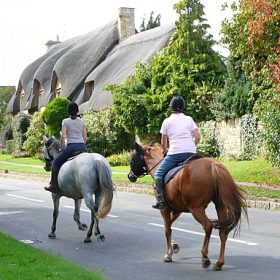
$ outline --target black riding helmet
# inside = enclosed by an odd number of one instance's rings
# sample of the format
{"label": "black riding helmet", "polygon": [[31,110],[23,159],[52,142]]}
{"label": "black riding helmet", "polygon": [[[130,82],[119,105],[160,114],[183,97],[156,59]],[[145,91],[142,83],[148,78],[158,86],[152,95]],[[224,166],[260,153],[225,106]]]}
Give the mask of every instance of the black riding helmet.
{"label": "black riding helmet", "polygon": [[169,105],[172,111],[177,112],[183,112],[185,108],[185,102],[182,96],[174,96],[171,100]]}
{"label": "black riding helmet", "polygon": [[78,111],[79,111],[78,106],[77,104],[72,102],[73,103],[69,103],[67,108],[69,115],[73,116],[77,115]]}

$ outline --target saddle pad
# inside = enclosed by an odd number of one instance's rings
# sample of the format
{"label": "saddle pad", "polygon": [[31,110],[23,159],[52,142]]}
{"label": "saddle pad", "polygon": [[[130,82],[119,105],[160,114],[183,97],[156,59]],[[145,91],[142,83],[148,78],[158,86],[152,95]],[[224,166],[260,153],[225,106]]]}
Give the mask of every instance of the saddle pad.
{"label": "saddle pad", "polygon": [[168,172],[165,176],[164,179],[164,185],[166,185],[170,180],[174,178],[177,173],[178,172],[183,168],[188,165],[191,161],[198,159],[199,159],[203,156],[197,155],[199,154],[194,154],[194,155],[188,158],[184,161],[183,162],[178,164],[178,166],[176,166],[169,171]]}
{"label": "saddle pad", "polygon": [[184,164],[180,164],[180,165],[173,168],[169,171],[168,172],[165,176],[164,179],[164,185],[166,185],[170,180],[174,178],[178,171],[179,171],[187,165],[187,163],[182,163]]}

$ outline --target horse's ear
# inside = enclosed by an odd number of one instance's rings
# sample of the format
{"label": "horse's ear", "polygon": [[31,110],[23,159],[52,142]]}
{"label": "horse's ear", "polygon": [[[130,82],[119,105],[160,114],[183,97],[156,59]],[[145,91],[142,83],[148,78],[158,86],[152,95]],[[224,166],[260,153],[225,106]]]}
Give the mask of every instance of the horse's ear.
{"label": "horse's ear", "polygon": [[152,147],[154,146],[156,142],[153,140],[149,143],[149,145],[147,146]]}
{"label": "horse's ear", "polygon": [[143,150],[143,149],[140,144],[138,144],[135,140],[134,145],[134,147],[136,151],[137,152],[141,153]]}
{"label": "horse's ear", "polygon": [[43,136],[43,142],[45,143],[50,139],[44,135]]}

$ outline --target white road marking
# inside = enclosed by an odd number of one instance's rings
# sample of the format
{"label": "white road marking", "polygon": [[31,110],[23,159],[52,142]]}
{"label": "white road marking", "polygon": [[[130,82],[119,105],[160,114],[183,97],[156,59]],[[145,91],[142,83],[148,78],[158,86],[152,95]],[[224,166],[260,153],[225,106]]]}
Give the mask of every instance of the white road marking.
{"label": "white road marking", "polygon": [[20,214],[24,212],[22,211],[1,211],[0,214],[0,216],[9,215]]}
{"label": "white road marking", "polygon": [[29,239],[25,240],[18,240],[21,242],[25,244],[34,244],[35,242],[31,240],[27,240]]}
{"label": "white road marking", "polygon": [[[80,211],[89,213],[92,212],[88,209],[82,209],[81,207]],[[64,208],[73,209],[74,211],[74,207],[73,206],[69,206],[65,205],[63,206]],[[106,216],[113,218],[118,218],[118,216],[109,214]]]}
{"label": "white road marking", "polygon": [[8,196],[12,197],[26,200],[36,202],[42,203],[46,201],[43,200],[41,200],[25,197],[26,196],[21,196],[12,194],[5,194]]}
{"label": "white road marking", "polygon": [[[250,246],[256,246],[260,244],[258,243],[247,241],[241,240],[230,238],[228,238],[228,242],[229,241],[237,243],[244,244]],[[187,230],[175,227],[172,227],[173,230],[175,230],[192,234],[197,235],[205,236],[204,235],[206,234],[198,232],[195,231]],[[152,223],[147,223],[150,225],[158,227],[162,227],[163,228],[164,226],[160,224]],[[219,236],[213,235],[211,235],[211,237],[219,239]]]}

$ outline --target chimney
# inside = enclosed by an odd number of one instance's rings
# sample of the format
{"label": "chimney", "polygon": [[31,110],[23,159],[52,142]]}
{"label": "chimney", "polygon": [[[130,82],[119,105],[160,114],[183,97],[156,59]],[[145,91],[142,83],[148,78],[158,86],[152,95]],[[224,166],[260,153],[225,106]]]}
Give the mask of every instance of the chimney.
{"label": "chimney", "polygon": [[59,39],[59,35],[56,36],[56,41],[50,40],[45,44],[47,47],[47,51],[54,45],[60,43],[61,43]]}
{"label": "chimney", "polygon": [[135,34],[135,29],[134,12],[134,8],[122,7],[120,8],[119,9],[119,18],[118,22],[119,34],[120,41],[122,41],[129,37],[130,36]]}

